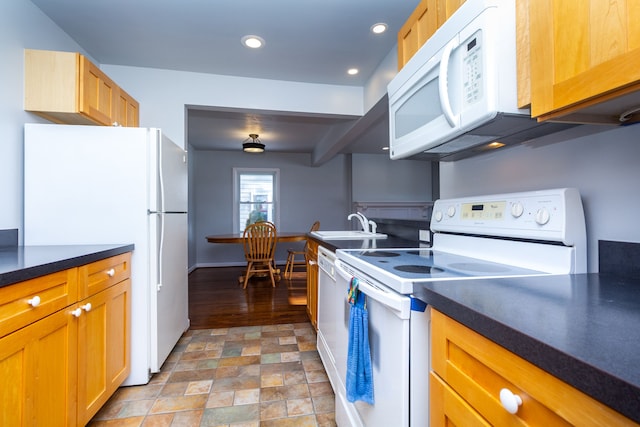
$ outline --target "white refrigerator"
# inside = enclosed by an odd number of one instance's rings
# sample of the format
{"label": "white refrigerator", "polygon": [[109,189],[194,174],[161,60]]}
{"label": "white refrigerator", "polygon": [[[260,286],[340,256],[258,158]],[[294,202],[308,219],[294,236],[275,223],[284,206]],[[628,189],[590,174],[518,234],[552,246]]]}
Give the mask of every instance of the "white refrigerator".
{"label": "white refrigerator", "polygon": [[187,160],[185,151],[163,135],[159,129],[38,124],[25,124],[24,154],[24,245],[106,244],[135,244],[131,262],[132,286],[131,374],[125,381],[125,385],[147,384],[151,373],[157,372],[183,333],[189,328],[188,307],[187,241]]}

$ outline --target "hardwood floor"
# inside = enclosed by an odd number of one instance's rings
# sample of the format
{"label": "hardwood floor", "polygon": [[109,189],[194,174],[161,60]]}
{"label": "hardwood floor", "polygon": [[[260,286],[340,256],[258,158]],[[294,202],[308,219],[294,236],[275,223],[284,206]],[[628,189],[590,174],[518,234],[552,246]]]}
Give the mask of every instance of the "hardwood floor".
{"label": "hardwood floor", "polygon": [[242,273],[244,267],[218,267],[214,268],[198,268],[189,275],[189,305],[190,329],[205,329],[309,322],[306,312],[306,273],[297,271],[290,280],[283,277],[274,289],[268,279],[252,278],[245,290],[237,279]]}

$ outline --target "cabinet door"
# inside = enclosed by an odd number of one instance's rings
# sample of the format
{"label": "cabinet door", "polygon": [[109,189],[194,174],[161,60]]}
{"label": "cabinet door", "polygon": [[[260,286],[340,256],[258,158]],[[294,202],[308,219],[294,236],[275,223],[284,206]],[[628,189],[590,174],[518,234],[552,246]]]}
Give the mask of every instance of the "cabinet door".
{"label": "cabinet door", "polygon": [[317,263],[318,257],[318,244],[312,241],[309,241],[307,247],[307,313],[314,328],[317,328],[317,317],[318,271],[318,267]]}
{"label": "cabinet door", "polygon": [[130,301],[131,281],[127,279],[79,303],[82,313],[78,320],[78,425],[85,425],[116,390],[119,386],[130,373],[129,351],[130,347]]}
{"label": "cabinet door", "polygon": [[422,0],[405,23],[398,33],[398,69],[402,68],[420,48],[436,31],[456,11],[465,0]]}
{"label": "cabinet door", "polygon": [[76,372],[77,356],[76,352],[77,332],[77,319],[71,315],[70,309],[64,309],[44,318],[0,339],[0,376],[2,383],[0,390],[0,426],[76,426],[76,389],[77,379]]}
{"label": "cabinet door", "polygon": [[118,94],[118,111],[116,121],[119,125],[126,127],[139,127],[139,103],[126,92],[122,89],[119,89]]}
{"label": "cabinet door", "polygon": [[109,79],[97,66],[92,63],[85,57],[81,55],[80,67],[79,111],[83,114],[88,116],[100,124],[110,126],[115,122],[117,101],[117,93],[118,89],[114,82]]}
{"label": "cabinet door", "polygon": [[537,0],[530,2],[530,22],[532,107],[532,115],[540,120],[565,118],[569,121],[583,122],[616,122],[619,114],[629,107],[638,107],[637,98],[628,105],[611,105],[611,110],[603,111],[600,104],[599,111],[587,108],[622,96],[640,90],[640,25],[640,6],[637,1],[625,0],[576,0],[572,1],[554,0]]}
{"label": "cabinet door", "polygon": [[436,4],[436,0],[422,0],[400,30],[398,34],[398,69],[402,68],[437,29],[437,23],[438,17]]}

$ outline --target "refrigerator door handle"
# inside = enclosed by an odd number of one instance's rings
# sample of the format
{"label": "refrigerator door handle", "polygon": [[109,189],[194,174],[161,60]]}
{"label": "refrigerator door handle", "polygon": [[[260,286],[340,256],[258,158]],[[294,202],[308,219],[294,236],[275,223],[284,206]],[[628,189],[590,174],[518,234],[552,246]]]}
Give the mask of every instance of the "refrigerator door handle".
{"label": "refrigerator door handle", "polygon": [[163,273],[162,264],[164,248],[165,226],[165,221],[163,215],[157,215],[160,222],[160,237],[158,253],[157,273],[158,281],[156,288],[157,292],[160,292],[163,282]]}
{"label": "refrigerator door handle", "polygon": [[160,211],[163,212],[165,211],[165,192],[164,183],[163,158],[163,154],[162,139],[159,131],[156,131],[156,141],[158,153],[158,169],[159,183]]}
{"label": "refrigerator door handle", "polygon": [[157,249],[157,257],[158,261],[155,266],[156,268],[156,274],[157,282],[155,285],[157,293],[161,290],[163,281],[163,274],[161,266],[164,249],[165,222],[163,216],[163,212],[147,210],[148,215],[157,215],[160,227],[159,238]]}

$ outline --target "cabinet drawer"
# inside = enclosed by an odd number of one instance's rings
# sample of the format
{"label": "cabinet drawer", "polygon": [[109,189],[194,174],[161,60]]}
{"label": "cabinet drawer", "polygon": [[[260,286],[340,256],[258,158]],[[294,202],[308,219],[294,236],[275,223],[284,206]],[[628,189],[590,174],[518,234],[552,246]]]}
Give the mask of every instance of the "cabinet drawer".
{"label": "cabinet drawer", "polygon": [[[613,410],[507,350],[439,312],[432,310],[432,370],[492,425],[565,425],[598,426],[637,425],[630,420]],[[522,402],[515,415],[509,413],[502,407],[499,394],[504,387],[521,398]]]}
{"label": "cabinet drawer", "polygon": [[12,332],[49,315],[74,303],[77,299],[78,271],[75,267],[71,269],[62,271],[0,288],[0,337]]}
{"label": "cabinet drawer", "polygon": [[430,426],[441,426],[448,425],[472,427],[478,426],[487,427],[491,426],[473,408],[435,374],[431,371],[429,381],[429,396],[433,410],[430,411]]}
{"label": "cabinet drawer", "polygon": [[126,253],[85,265],[79,268],[79,300],[84,299],[120,282],[130,277],[130,271],[131,253]]}

